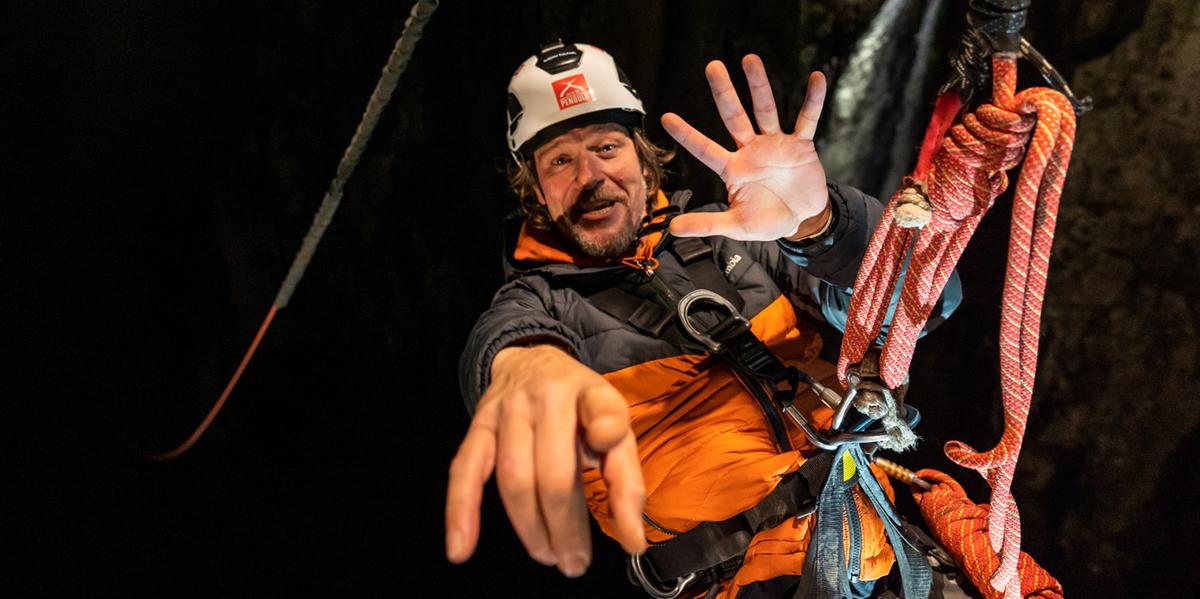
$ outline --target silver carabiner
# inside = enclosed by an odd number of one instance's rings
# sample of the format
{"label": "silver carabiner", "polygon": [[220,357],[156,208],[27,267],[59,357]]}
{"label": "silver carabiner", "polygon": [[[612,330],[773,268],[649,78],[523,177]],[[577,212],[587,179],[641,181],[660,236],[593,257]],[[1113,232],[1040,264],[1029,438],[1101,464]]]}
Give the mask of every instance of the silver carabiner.
{"label": "silver carabiner", "polygon": [[858,445],[876,443],[887,440],[890,436],[885,432],[871,432],[861,433],[853,432],[839,433],[830,438],[824,436],[804,417],[794,405],[785,406],[784,411],[802,431],[811,444],[820,449],[827,451],[834,451],[844,445],[854,444]]}
{"label": "silver carabiner", "polygon": [[676,579],[674,588],[667,590],[663,590],[656,587],[646,576],[643,569],[640,555],[636,554],[629,556],[631,568],[639,583],[647,593],[656,599],[675,599],[681,595],[684,589],[696,579],[698,574],[694,572],[685,576]]}
{"label": "silver carabiner", "polygon": [[697,289],[683,296],[677,304],[677,310],[680,321],[687,334],[706,347],[710,352],[715,353],[719,352],[722,346],[708,335],[699,331],[691,322],[689,312],[692,305],[698,301],[707,301],[722,306],[728,310],[732,318],[749,327],[749,322],[744,318],[733,304],[717,293],[704,289]]}

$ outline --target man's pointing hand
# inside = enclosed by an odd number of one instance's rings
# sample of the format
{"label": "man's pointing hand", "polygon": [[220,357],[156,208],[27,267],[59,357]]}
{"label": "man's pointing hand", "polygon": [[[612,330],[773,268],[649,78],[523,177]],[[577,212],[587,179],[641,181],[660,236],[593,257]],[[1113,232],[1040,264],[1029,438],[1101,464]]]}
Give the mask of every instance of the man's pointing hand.
{"label": "man's pointing hand", "polygon": [[451,465],[446,510],[446,543],[448,560],[458,563],[469,559],[477,544],[480,530],[479,517],[483,487],[495,469],[498,487],[511,523],[531,557],[545,565],[555,565],[567,576],[580,576],[591,562],[590,530],[581,477],[584,467],[599,467],[606,484],[618,540],[628,553],[641,552],[646,546],[641,516],[645,499],[643,478],[624,397],[606,380],[553,345],[510,347],[499,352],[493,362],[493,380],[480,402],[467,434]]}

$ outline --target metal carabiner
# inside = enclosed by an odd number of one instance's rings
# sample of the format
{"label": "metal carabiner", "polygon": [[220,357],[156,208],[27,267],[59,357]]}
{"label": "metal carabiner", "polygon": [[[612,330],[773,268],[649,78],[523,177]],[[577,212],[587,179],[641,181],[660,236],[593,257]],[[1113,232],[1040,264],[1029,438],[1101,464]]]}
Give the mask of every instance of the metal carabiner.
{"label": "metal carabiner", "polygon": [[889,438],[888,433],[879,431],[863,432],[849,432],[839,433],[830,438],[823,435],[805,418],[794,405],[785,406],[784,411],[801,430],[809,441],[818,448],[827,451],[834,451],[845,445],[855,444],[860,445],[883,442]]}
{"label": "metal carabiner", "polygon": [[694,572],[685,576],[676,579],[674,588],[667,590],[663,590],[656,587],[646,576],[642,566],[640,554],[629,555],[630,566],[638,582],[647,593],[656,599],[675,599],[681,595],[684,589],[696,579],[699,574]]}
{"label": "metal carabiner", "polygon": [[1033,63],[1045,80],[1055,89],[1060,92],[1070,101],[1077,117],[1093,109],[1093,101],[1090,96],[1078,97],[1071,88],[1065,79],[1049,61],[1025,38],[1020,37],[1020,51],[1022,56]]}
{"label": "metal carabiner", "polygon": [[749,323],[740,313],[734,305],[725,298],[715,292],[705,289],[697,289],[681,297],[677,304],[678,315],[681,323],[688,335],[703,345],[712,353],[718,353],[723,346],[705,333],[698,330],[691,322],[689,311],[692,305],[699,301],[707,301],[722,306],[728,310],[732,318],[749,327]]}

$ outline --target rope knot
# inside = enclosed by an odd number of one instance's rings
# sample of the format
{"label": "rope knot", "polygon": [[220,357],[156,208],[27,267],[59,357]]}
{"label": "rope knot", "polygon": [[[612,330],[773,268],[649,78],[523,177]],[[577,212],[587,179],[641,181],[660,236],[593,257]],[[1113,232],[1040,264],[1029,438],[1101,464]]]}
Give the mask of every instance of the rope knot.
{"label": "rope knot", "polygon": [[921,185],[914,183],[909,180],[906,187],[902,189],[893,209],[893,218],[898,226],[909,229],[920,229],[932,221],[933,211],[927,194]]}

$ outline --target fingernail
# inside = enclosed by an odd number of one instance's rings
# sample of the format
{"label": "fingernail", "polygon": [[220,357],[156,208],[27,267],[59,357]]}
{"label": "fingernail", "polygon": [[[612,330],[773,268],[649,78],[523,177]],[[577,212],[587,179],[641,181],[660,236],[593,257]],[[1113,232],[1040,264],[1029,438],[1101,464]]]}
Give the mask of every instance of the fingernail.
{"label": "fingernail", "polygon": [[565,576],[573,578],[581,576],[586,570],[589,564],[589,556],[583,553],[569,554],[560,564],[560,570]]}
{"label": "fingernail", "polygon": [[452,530],[447,532],[446,541],[446,546],[447,558],[452,561],[459,561],[462,550],[463,541],[460,533],[456,531]]}

